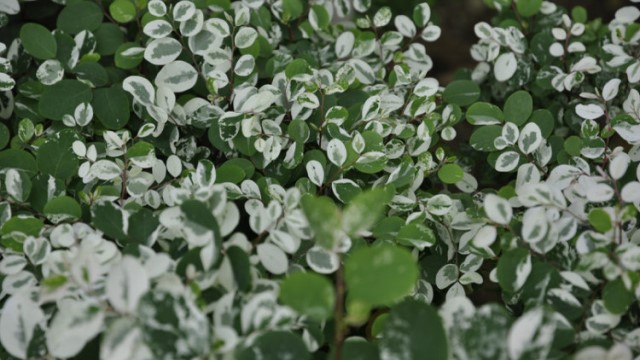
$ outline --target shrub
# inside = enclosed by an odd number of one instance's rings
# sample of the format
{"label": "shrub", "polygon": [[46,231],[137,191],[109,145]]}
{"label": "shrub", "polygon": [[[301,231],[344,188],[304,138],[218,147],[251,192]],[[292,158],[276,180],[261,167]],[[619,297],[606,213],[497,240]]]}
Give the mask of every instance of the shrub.
{"label": "shrub", "polygon": [[4,359],[320,359],[490,359],[631,358],[640,351],[640,232],[637,225],[640,202],[640,41],[639,10],[632,5],[621,8],[610,23],[589,19],[581,6],[568,10],[542,0],[485,0],[498,13],[492,21],[475,26],[478,42],[470,51],[478,66],[460,70],[446,87],[427,75],[433,66],[426,49],[441,34],[426,3],[416,6],[411,16],[392,15],[388,7],[368,12],[371,0],[242,0],[39,1],[37,10],[17,0],[0,2],[5,45],[0,44],[0,226],[1,276],[0,357]]}

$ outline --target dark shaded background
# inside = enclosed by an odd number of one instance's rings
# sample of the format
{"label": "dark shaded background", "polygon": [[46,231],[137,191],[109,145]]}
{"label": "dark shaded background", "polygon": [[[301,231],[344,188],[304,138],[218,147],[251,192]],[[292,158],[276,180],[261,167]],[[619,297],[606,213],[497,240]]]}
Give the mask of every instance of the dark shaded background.
{"label": "dark shaded background", "polygon": [[[482,21],[488,22],[496,12],[485,5],[483,0],[426,0],[432,6],[432,20],[442,28],[442,34],[440,39],[433,43],[427,44],[427,52],[432,58],[434,62],[434,68],[430,74],[439,79],[441,84],[449,83],[455,70],[464,67],[474,67],[475,63],[469,54],[469,49],[477,40],[474,33],[473,28],[476,23]],[[585,7],[588,11],[589,19],[601,18],[607,22],[614,17],[616,10],[624,6],[634,5],[628,0],[555,0],[554,3],[568,9],[578,5]],[[373,0],[373,7],[390,6],[395,14],[403,14],[411,16],[414,6],[425,0]]]}

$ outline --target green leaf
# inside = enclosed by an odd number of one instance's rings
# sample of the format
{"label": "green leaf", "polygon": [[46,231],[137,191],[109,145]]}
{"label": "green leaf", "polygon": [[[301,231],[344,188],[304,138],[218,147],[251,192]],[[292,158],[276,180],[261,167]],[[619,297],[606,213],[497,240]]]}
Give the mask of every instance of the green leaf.
{"label": "green leaf", "polygon": [[305,360],[312,359],[304,343],[300,337],[290,332],[282,331],[269,331],[259,336],[251,346],[240,351],[236,358],[239,360],[277,360],[288,359]]}
{"label": "green leaf", "polygon": [[465,115],[468,122],[473,125],[487,125],[496,124],[504,122],[504,116],[500,108],[492,104],[484,102],[477,102],[470,106],[467,111]]}
{"label": "green leaf", "polygon": [[65,7],[60,13],[57,19],[57,28],[72,35],[74,35],[84,30],[93,31],[97,30],[100,26],[103,19],[103,12],[97,4],[91,1],[77,1]]}
{"label": "green leaf", "polygon": [[44,208],[44,214],[55,223],[58,223],[62,221],[78,219],[82,216],[82,211],[79,203],[75,199],[68,196],[61,196],[54,198],[47,202]]}
{"label": "green leaf", "polygon": [[512,122],[519,126],[524,124],[528,120],[532,113],[533,109],[533,100],[530,94],[523,90],[517,91],[507,98],[504,107],[504,113],[506,121]]}
{"label": "green leaf", "polygon": [[442,360],[448,359],[448,353],[447,338],[442,320],[433,306],[414,299],[408,299],[392,308],[385,322],[380,342],[381,360],[408,360],[419,359]]}
{"label": "green leaf", "polygon": [[23,170],[34,173],[37,172],[37,166],[36,161],[33,156],[29,153],[23,150],[13,149],[8,149],[0,152],[0,169],[4,169],[13,168]]}
{"label": "green leaf", "polygon": [[333,311],[335,299],[335,294],[332,283],[324,276],[314,273],[297,272],[290,275],[280,284],[280,301],[300,313],[308,316],[319,321],[325,320],[331,317]]}
{"label": "green leaf", "polygon": [[373,306],[379,306],[390,305],[398,301],[410,293],[418,278],[418,270],[414,259],[410,252],[403,248],[385,244],[378,246],[357,248],[345,262],[345,278],[350,297],[355,301],[361,302]]}
{"label": "green leaf", "polygon": [[125,233],[124,224],[124,216],[126,216],[122,209],[110,202],[105,201],[94,205],[92,209],[92,222],[93,226],[104,233],[108,237],[122,241],[126,241],[127,237]]}
{"label": "green leaf", "polygon": [[535,15],[540,9],[542,4],[542,0],[516,0],[516,6],[518,13],[524,17],[529,17]]}
{"label": "green leaf", "polygon": [[226,254],[231,264],[234,279],[238,287],[242,291],[250,291],[252,283],[251,265],[249,257],[244,250],[237,246],[231,246],[226,249]]}
{"label": "green leaf", "polygon": [[416,222],[412,222],[403,226],[398,232],[396,239],[401,245],[413,246],[421,250],[426,247],[430,247],[436,243],[436,238],[433,230],[422,224]]}
{"label": "green leaf", "polygon": [[295,59],[288,64],[285,69],[285,74],[288,79],[294,79],[298,76],[303,75],[311,75],[312,73],[309,65],[306,60],[302,59]]}
{"label": "green leaf", "polygon": [[340,212],[334,202],[329,197],[320,197],[306,196],[301,199],[301,206],[304,213],[308,220],[309,224],[315,235],[315,242],[319,245],[327,249],[333,249],[339,239],[339,231],[342,227],[342,221]]}
{"label": "green leaf", "polygon": [[23,25],[20,31],[20,39],[26,51],[35,58],[42,60],[51,59],[55,58],[57,51],[57,44],[55,38],[48,29],[41,25],[33,23],[28,23]]}
{"label": "green leaf", "polygon": [[68,142],[57,139],[52,139],[40,146],[37,153],[37,160],[38,168],[43,172],[63,181],[67,180],[77,175],[78,166],[78,160],[76,156],[72,151],[70,144]]}
{"label": "green leaf", "polygon": [[144,245],[148,244],[149,238],[159,225],[160,223],[158,218],[150,209],[142,208],[132,215],[130,216],[127,230],[129,241],[133,243],[139,243]]}
{"label": "green leaf", "polygon": [[61,120],[64,115],[69,114],[73,114],[76,107],[82,103],[90,103],[92,99],[92,94],[91,89],[88,85],[76,80],[66,79],[46,88],[40,98],[38,106],[38,111],[43,117],[54,120]]}
{"label": "green leaf", "polygon": [[456,164],[446,164],[440,168],[437,173],[439,178],[443,183],[450,184],[454,184],[462,180],[464,176],[464,172],[460,166]]}
{"label": "green leaf", "polygon": [[605,307],[612,313],[618,315],[624,314],[635,299],[633,293],[626,288],[622,279],[618,277],[618,279],[608,282],[603,290],[603,299]]}
{"label": "green leaf", "polygon": [[489,152],[496,151],[494,144],[494,140],[501,135],[502,131],[502,127],[495,125],[489,125],[485,126],[482,126],[476,129],[472,134],[469,141],[470,145],[475,149],[479,151]]}
{"label": "green leaf", "polygon": [[505,292],[513,293],[519,290],[524,284],[531,272],[531,258],[527,249],[522,248],[518,248],[502,254],[498,261],[497,268],[497,276],[499,284]]}
{"label": "green leaf", "polygon": [[31,217],[13,217],[4,223],[2,227],[2,234],[9,234],[13,232],[17,232],[22,233],[29,236],[38,236],[40,232],[44,225],[42,220]]}
{"label": "green leaf", "polygon": [[467,106],[478,100],[481,92],[479,86],[474,82],[470,80],[457,80],[450,83],[445,89],[443,93],[444,102],[461,106]]}
{"label": "green leaf", "polygon": [[287,23],[290,20],[295,19],[301,16],[303,12],[304,8],[303,4],[301,0],[283,0],[282,4],[283,18]]}
{"label": "green leaf", "polygon": [[118,130],[124,127],[129,120],[130,114],[130,102],[126,92],[122,89],[120,85],[115,85],[109,88],[103,88],[95,90],[91,104],[94,110],[94,114],[98,119],[107,129]]}
{"label": "green leaf", "polygon": [[343,213],[343,227],[347,234],[356,235],[365,230],[369,230],[378,220],[382,215],[386,205],[390,200],[387,192],[379,187],[356,195],[348,204]]}
{"label": "green leaf", "polygon": [[545,109],[540,109],[534,111],[530,118],[530,122],[537,124],[540,129],[543,138],[547,138],[551,135],[553,131],[555,126],[555,122],[552,114],[549,110]]}
{"label": "green leaf", "polygon": [[595,208],[590,211],[588,215],[588,219],[590,223],[597,231],[602,233],[606,232],[611,229],[613,225],[610,217],[608,213],[603,209],[599,208]]}
{"label": "green leaf", "polygon": [[115,54],[118,47],[124,43],[125,39],[125,35],[123,31],[115,24],[111,23],[103,23],[96,31],[94,34],[97,42],[96,47],[96,52],[103,56],[109,56]]}
{"label": "green leaf", "polygon": [[124,52],[132,48],[139,47],[141,46],[138,43],[128,42],[120,45],[117,49],[115,55],[115,63],[116,67],[126,70],[132,69],[136,67],[141,63],[144,58],[144,51],[140,51],[134,55],[123,55]]}
{"label": "green leaf", "polygon": [[0,124],[0,150],[6,147],[6,146],[9,142],[11,135],[10,137],[10,132],[8,128],[5,124],[1,123]]}
{"label": "green leaf", "polygon": [[136,15],[136,7],[131,1],[127,0],[115,0],[109,7],[109,11],[113,19],[121,23],[127,23],[135,19]]}

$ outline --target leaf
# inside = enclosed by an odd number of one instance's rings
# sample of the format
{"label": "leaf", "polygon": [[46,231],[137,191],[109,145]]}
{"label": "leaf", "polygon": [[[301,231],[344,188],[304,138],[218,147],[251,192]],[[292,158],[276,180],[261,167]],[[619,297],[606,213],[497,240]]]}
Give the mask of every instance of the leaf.
{"label": "leaf", "polygon": [[153,105],[155,102],[155,90],[153,86],[146,78],[139,76],[129,76],[123,81],[122,88],[127,92],[131,94],[135,100],[144,105]]}
{"label": "leaf", "polygon": [[236,34],[234,38],[234,43],[236,47],[240,49],[244,49],[248,48],[253,45],[257,38],[258,34],[256,30],[250,27],[243,26],[239,29]]}
{"label": "leaf", "polygon": [[125,91],[120,86],[116,85],[109,88],[96,89],[93,94],[93,99],[91,103],[94,109],[95,115],[98,119],[107,129],[114,130],[118,130],[124,127],[130,119],[130,112],[129,110],[131,105]]}
{"label": "leaf", "polygon": [[182,44],[176,39],[168,37],[155,39],[148,44],[144,52],[144,59],[150,63],[156,65],[165,65],[171,63],[179,57],[182,51]]}
{"label": "leaf", "polygon": [[265,267],[266,270],[273,274],[277,275],[284,274],[287,270],[289,266],[287,257],[283,250],[276,246],[270,243],[263,243],[257,246],[256,251],[261,264]]}
{"label": "leaf", "polygon": [[383,170],[387,163],[388,159],[385,153],[377,151],[371,151],[363,154],[358,158],[355,164],[355,168],[359,171],[363,173],[370,174],[374,174]]}
{"label": "leaf", "polygon": [[239,351],[237,355],[237,360],[271,360],[292,359],[309,360],[311,357],[304,343],[300,337],[290,332],[284,331],[269,331],[258,336],[253,344]]}
{"label": "leaf", "polygon": [[457,265],[453,264],[446,264],[437,271],[436,278],[436,286],[440,289],[444,289],[450,286],[455,283],[458,279],[459,273]]}
{"label": "leaf", "polygon": [[288,64],[285,69],[285,74],[287,78],[300,81],[305,81],[309,79],[312,74],[311,68],[307,62],[303,59],[295,59]]}
{"label": "leaf", "polygon": [[446,164],[440,168],[437,173],[439,178],[443,183],[448,184],[454,184],[462,180],[464,176],[464,172],[460,166],[456,164]]}
{"label": "leaf", "polygon": [[36,326],[45,320],[45,314],[37,304],[25,293],[21,293],[12,296],[7,299],[0,314],[0,342],[5,350],[14,357],[23,359],[27,357],[27,350],[33,336]]}
{"label": "leaf", "polygon": [[413,38],[416,34],[416,27],[412,20],[408,17],[404,15],[399,15],[395,17],[394,23],[399,32],[404,36],[408,38]]}
{"label": "leaf", "polygon": [[340,201],[344,203],[348,203],[358,194],[362,192],[362,190],[359,185],[352,180],[348,179],[340,179],[332,182],[332,190],[336,198]]}
{"label": "leaf", "polygon": [[53,223],[57,223],[68,220],[78,219],[82,216],[82,211],[79,203],[74,199],[68,196],[60,196],[52,199],[47,202],[44,208],[44,213]]}
{"label": "leaf", "polygon": [[381,245],[373,247],[361,247],[354,251],[345,263],[345,280],[350,296],[355,300],[373,306],[380,306],[391,305],[408,295],[413,288],[418,278],[418,270],[411,253],[402,248],[389,245]]}
{"label": "leaf", "polygon": [[390,199],[388,194],[384,189],[376,188],[356,195],[350,202],[344,210],[342,218],[343,228],[348,235],[356,235],[371,228],[383,214],[386,205]]}
{"label": "leaf", "polygon": [[37,162],[39,170],[56,178],[65,181],[76,175],[78,167],[78,160],[76,156],[72,151],[70,143],[57,139],[52,139],[41,145],[38,150],[37,155]]}
{"label": "leaf", "polygon": [[476,129],[472,134],[469,141],[470,144],[475,150],[487,152],[495,151],[496,149],[494,144],[494,140],[501,135],[502,129],[501,127],[493,125],[486,126],[482,126]]}
{"label": "leaf", "polygon": [[392,308],[384,324],[380,344],[380,360],[406,360],[421,359],[444,360],[449,358],[446,333],[442,321],[435,308],[418,300],[408,299]]}
{"label": "leaf", "polygon": [[585,105],[579,104],[575,106],[575,111],[577,115],[585,119],[593,120],[598,118],[604,115],[604,110],[599,105],[593,104],[589,104]]}
{"label": "leaf", "polygon": [[339,230],[342,229],[342,222],[341,215],[337,207],[331,199],[327,197],[318,197],[306,196],[301,199],[301,207],[309,223],[309,227],[313,230],[316,243],[326,249],[333,249],[336,244],[339,240]]}
{"label": "leaf", "polygon": [[102,328],[104,320],[104,314],[102,309],[86,300],[79,300],[65,299],[58,303],[58,311],[51,322],[46,334],[46,342],[47,348],[52,356],[59,358],[69,358],[78,354],[92,338],[98,335]]}
{"label": "leaf", "polygon": [[136,15],[136,8],[133,2],[126,0],[116,0],[110,4],[109,8],[109,12],[114,20],[120,23],[126,23],[130,22],[135,19]]}
{"label": "leaf", "polygon": [[83,103],[90,103],[92,99],[92,92],[90,87],[80,81],[64,79],[51,86],[46,87],[40,98],[38,106],[38,111],[42,117],[54,120],[62,120],[62,117],[67,114],[73,114],[77,106]]}
{"label": "leaf", "polygon": [[404,245],[413,246],[420,250],[423,250],[436,244],[436,238],[434,232],[430,228],[423,224],[413,222],[402,226],[402,228],[398,231],[396,239],[399,243]]}
{"label": "leaf", "polygon": [[542,144],[543,138],[540,129],[537,124],[531,122],[526,125],[521,131],[518,141],[518,146],[524,154],[530,154],[537,150]]}
{"label": "leaf", "polygon": [[470,106],[465,115],[468,122],[473,125],[488,125],[499,124],[503,122],[505,118],[500,108],[492,104],[484,102],[477,102]]}
{"label": "leaf", "polygon": [[79,33],[84,30],[92,32],[99,28],[103,19],[103,13],[100,7],[96,3],[89,1],[79,1],[65,6],[58,16],[57,21],[57,28],[72,35]]}
{"label": "leaf", "polygon": [[478,100],[480,96],[480,88],[475,82],[468,80],[455,80],[446,87],[443,93],[444,102],[461,106],[467,106]]}
{"label": "leaf", "polygon": [[315,160],[310,160],[306,165],[306,170],[310,181],[315,185],[319,187],[323,185],[325,177],[324,169],[323,168],[319,161]]}
{"label": "leaf", "polygon": [[497,268],[497,275],[498,281],[501,287],[505,292],[512,293],[516,292],[521,289],[531,272],[531,257],[528,251],[522,248],[518,248],[502,254],[498,261]]}
{"label": "leaf", "polygon": [[97,178],[101,180],[112,180],[117,177],[121,176],[122,171],[118,165],[112,161],[108,160],[99,160],[91,165],[91,174]]}
{"label": "leaf", "polygon": [[182,60],[178,60],[169,63],[162,68],[155,77],[154,83],[159,87],[164,86],[177,93],[186,91],[192,88],[196,83],[198,77],[198,73],[192,65]]}
{"label": "leaf", "polygon": [[517,167],[520,160],[520,155],[514,151],[507,151],[500,154],[497,159],[495,167],[497,171],[502,172],[509,172],[513,171]]}
{"label": "leaf", "polygon": [[533,100],[530,94],[524,90],[520,90],[515,92],[507,98],[504,107],[504,114],[506,120],[519,126],[524,124],[530,117],[533,111]]}
{"label": "leaf", "polygon": [[283,18],[285,21],[285,23],[289,21],[297,18],[301,16],[304,9],[302,0],[283,0],[282,3]]}
{"label": "leaf", "polygon": [[135,258],[126,255],[119,263],[112,267],[107,277],[105,285],[106,296],[113,308],[122,313],[135,314],[140,299],[150,288],[148,277],[144,268],[140,262]]}
{"label": "leaf", "polygon": [[20,30],[20,39],[26,51],[35,58],[42,60],[51,59],[55,58],[57,51],[57,44],[55,38],[48,29],[41,25],[33,23],[27,23],[22,26]]}
{"label": "leaf", "polygon": [[345,31],[340,34],[336,40],[335,45],[335,51],[336,55],[339,59],[343,59],[349,56],[354,46],[355,42],[355,35],[349,31]]}
{"label": "leaf", "polygon": [[319,246],[315,245],[310,249],[308,251],[305,258],[310,268],[314,271],[321,274],[330,274],[334,272],[339,268],[340,264],[340,260],[338,256],[333,252],[331,252]]}
{"label": "leaf", "polygon": [[326,277],[313,273],[308,273],[298,272],[290,275],[281,283],[279,299],[282,303],[292,308],[298,312],[318,321],[323,321],[332,317],[335,299],[335,294],[332,283]]}
{"label": "leaf", "polygon": [[100,345],[100,360],[115,359],[129,359],[133,357],[135,352],[140,350],[138,346],[142,340],[140,330],[136,325],[135,320],[131,318],[127,318],[123,317],[113,321],[107,329],[102,337]]}
{"label": "leaf", "polygon": [[496,60],[494,67],[494,75],[497,81],[504,82],[512,78],[515,73],[517,69],[518,63],[514,53],[509,52],[501,54]]}
{"label": "leaf", "polygon": [[517,0],[515,2],[518,13],[524,17],[529,17],[535,15],[540,9],[542,4],[542,0]]}
{"label": "leaf", "polygon": [[122,241],[126,240],[125,217],[127,215],[123,210],[112,203],[106,201],[94,205],[92,208],[92,223],[95,228],[103,232],[108,237]]}
{"label": "leaf", "polygon": [[484,210],[488,218],[495,223],[503,225],[508,225],[510,222],[513,215],[513,211],[511,206],[507,200],[499,196],[492,194],[486,194],[484,200]]}
{"label": "leaf", "polygon": [[431,11],[430,7],[428,3],[422,3],[416,5],[413,11],[413,17],[412,15],[414,21],[418,27],[426,27],[431,17]]}

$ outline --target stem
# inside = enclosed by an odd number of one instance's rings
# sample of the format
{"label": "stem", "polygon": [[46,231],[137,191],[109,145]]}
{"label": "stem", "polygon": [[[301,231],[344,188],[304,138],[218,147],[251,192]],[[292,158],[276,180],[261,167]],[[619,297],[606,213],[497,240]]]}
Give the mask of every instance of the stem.
{"label": "stem", "polygon": [[342,360],[342,351],[344,340],[344,294],[345,292],[343,270],[341,263],[336,273],[336,303],[334,311],[335,333],[334,344],[335,342],[335,355],[334,360]]}

